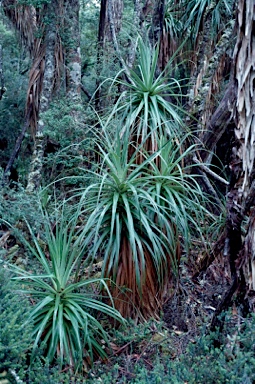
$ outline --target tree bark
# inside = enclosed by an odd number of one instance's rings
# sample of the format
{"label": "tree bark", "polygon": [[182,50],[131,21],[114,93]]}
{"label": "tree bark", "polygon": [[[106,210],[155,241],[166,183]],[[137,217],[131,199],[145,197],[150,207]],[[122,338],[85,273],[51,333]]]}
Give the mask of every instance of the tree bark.
{"label": "tree bark", "polygon": [[30,119],[31,107],[30,109],[27,113],[25,119],[25,121],[20,134],[16,141],[15,146],[4,172],[2,180],[2,185],[4,185],[8,184],[9,178],[9,173],[13,164],[19,153],[21,146],[23,140],[26,132],[29,126]]}
{"label": "tree bark", "polygon": [[65,62],[66,66],[66,87],[67,97],[72,101],[81,101],[81,65],[80,42],[79,13],[80,5],[79,0],[69,0],[66,4],[65,24],[68,37],[68,42],[66,45],[66,58]]}
{"label": "tree bark", "polygon": [[205,151],[201,151],[201,158],[205,163],[209,155],[215,148],[217,144],[232,120],[233,111],[234,103],[236,99],[236,95],[235,90],[234,81],[230,81],[228,86],[221,101],[213,114],[206,124],[206,128],[204,132],[203,136],[201,140]]}
{"label": "tree bark", "polygon": [[47,111],[51,100],[54,86],[55,72],[55,55],[56,33],[56,22],[57,0],[52,0],[52,2],[48,4],[47,15],[50,21],[47,24],[45,28],[45,66],[43,75],[42,88],[40,100],[39,114],[39,118],[35,135],[34,151],[30,171],[28,177],[27,192],[32,193],[40,186],[41,181],[43,161],[45,145],[45,123],[43,119],[43,113]]}
{"label": "tree bark", "polygon": [[[254,94],[255,64],[254,60],[255,54],[255,1],[251,0],[247,1],[243,0],[239,0],[238,5],[237,23],[238,31],[233,61],[234,65],[235,92],[236,98],[234,106],[234,114],[236,126],[235,130],[236,144],[234,148],[232,148],[233,160],[230,165],[232,170],[232,180],[227,197],[227,230],[226,247],[230,265],[232,278],[232,283],[229,289],[226,293],[215,314],[213,321],[213,325],[218,324],[216,317],[221,311],[226,309],[232,303],[234,294],[243,307],[248,307],[247,300],[249,296],[253,296],[252,304],[254,302],[255,280],[255,235],[254,204],[255,200],[254,177],[255,139],[255,101]],[[242,241],[242,227],[245,223],[245,219],[248,212],[250,215],[244,241]]]}
{"label": "tree bark", "polygon": [[235,134],[239,144],[236,149],[236,158],[240,163],[240,167],[236,176],[236,182],[233,188],[236,195],[236,200],[239,206],[241,206],[242,218],[244,220],[246,212],[250,214],[246,236],[242,250],[239,256],[239,265],[242,270],[246,285],[246,296],[250,292],[255,290],[255,238],[254,209],[251,205],[254,200],[254,190],[253,186],[254,174],[255,144],[255,99],[254,95],[255,91],[255,64],[254,60],[255,54],[255,1],[249,1],[239,0],[238,7],[238,34],[235,52],[235,74],[237,89],[237,99],[235,111],[236,123]]}
{"label": "tree bark", "polygon": [[[115,51],[120,62],[122,67],[124,68],[127,74],[129,74],[129,69],[125,61],[122,56],[119,46],[117,38],[117,34],[120,29],[120,21],[122,18],[123,5],[122,0],[116,0],[113,4],[113,0],[108,0],[107,6],[107,10],[110,29],[111,35],[111,37]],[[118,22],[115,21],[118,20]]]}
{"label": "tree bark", "polygon": [[[120,50],[118,42],[117,37],[122,25],[123,4],[123,0],[101,0],[100,17],[99,21],[98,36],[97,66],[97,72],[98,78],[96,82],[95,105],[95,109],[99,112],[105,108],[104,104],[102,101],[102,89],[100,85],[101,81],[100,77],[102,68],[106,62],[110,67],[112,64],[112,60],[114,60],[114,51],[117,58],[120,62],[121,66],[128,71],[128,67],[123,58]],[[112,48],[114,48],[113,52]]]}
{"label": "tree bark", "polygon": [[107,20],[107,0],[101,0],[101,4],[99,20],[98,35],[97,57],[97,78],[96,82],[95,103],[95,109],[99,112],[101,108],[101,98],[100,75],[101,65],[103,61],[103,56],[105,45],[105,35]]}
{"label": "tree bark", "polygon": [[154,6],[152,20],[152,24],[149,35],[152,47],[153,47],[157,44],[159,44],[163,31],[164,18],[165,8],[165,0],[157,0],[154,2]]}

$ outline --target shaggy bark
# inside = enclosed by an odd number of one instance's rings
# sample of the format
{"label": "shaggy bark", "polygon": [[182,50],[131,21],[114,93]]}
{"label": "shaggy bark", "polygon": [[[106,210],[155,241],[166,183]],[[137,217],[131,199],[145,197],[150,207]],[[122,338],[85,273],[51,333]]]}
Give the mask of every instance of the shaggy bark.
{"label": "shaggy bark", "polygon": [[140,3],[140,0],[134,0],[134,5],[133,24],[133,28],[131,32],[131,36],[129,45],[128,50],[127,60],[127,64],[129,68],[132,68],[134,64],[137,44],[137,33],[141,33],[142,36],[143,34],[141,18],[142,12],[142,7]]}
{"label": "shaggy bark", "polygon": [[[238,170],[237,180],[233,188],[236,195],[237,204],[242,207],[242,214],[244,219],[244,215],[254,200],[254,190],[253,186],[254,172],[255,144],[255,100],[254,96],[255,64],[254,60],[255,56],[255,5],[254,1],[248,1],[240,0],[238,6],[238,35],[235,53],[236,66],[235,67],[235,75],[237,86],[237,98],[235,114],[236,118],[236,128],[235,132],[239,145],[236,151],[236,157],[240,162],[242,168]],[[245,289],[247,294],[252,290],[255,291],[255,237],[254,212],[254,208],[250,210],[250,216],[244,246],[239,257],[239,264],[242,269],[246,285]]]}
{"label": "shaggy bark", "polygon": [[[213,321],[213,325],[218,324],[216,317],[221,311],[226,309],[232,303],[234,294],[237,293],[237,300],[241,303],[243,307],[247,307],[247,298],[254,296],[255,282],[255,230],[254,209],[253,205],[255,200],[254,187],[255,125],[255,107],[254,90],[255,68],[254,58],[255,56],[255,12],[254,1],[239,0],[238,5],[238,13],[237,18],[238,32],[234,55],[234,75],[236,87],[236,101],[234,107],[236,146],[232,149],[233,155],[233,160],[231,164],[232,172],[232,181],[230,190],[227,196],[227,232],[226,245],[232,276],[232,283],[229,289],[226,293],[215,314]],[[247,213],[250,213],[246,234],[244,242],[242,240],[242,227]],[[253,303],[255,298],[253,297],[251,301]]]}
{"label": "shaggy bark", "polygon": [[66,47],[66,87],[67,97],[72,101],[80,101],[81,97],[81,65],[80,42],[79,15],[80,4],[79,0],[68,0],[66,6],[66,10],[65,21],[67,33],[69,38]]}
{"label": "shaggy bark", "polygon": [[[113,3],[113,1],[112,0],[108,0],[107,9],[110,28],[113,45],[117,56],[121,64],[121,65],[125,70],[128,75],[129,73],[129,69],[125,61],[122,56],[119,46],[117,38],[117,32],[120,28],[120,26],[119,21],[116,25],[116,17],[120,19],[120,21],[122,17],[123,5],[122,0],[121,2],[117,1]],[[122,8],[121,6],[122,3]]]}
{"label": "shaggy bark", "polygon": [[19,37],[22,43],[28,50],[32,57],[34,50],[34,36],[38,26],[37,23],[37,17],[36,10],[33,6],[29,5],[24,5],[18,2],[18,0],[2,0],[1,3],[2,7],[5,14],[11,22],[16,30],[18,31]]}
{"label": "shaggy bark", "polygon": [[163,31],[164,18],[165,8],[165,0],[156,0],[154,4],[153,14],[152,19],[152,24],[149,35],[151,43],[153,47],[157,44],[158,44],[162,35]]}
{"label": "shaggy bark", "polygon": [[97,78],[96,82],[95,103],[95,107],[96,111],[100,111],[101,107],[101,98],[100,75],[101,65],[103,61],[103,54],[105,46],[105,35],[107,20],[107,0],[101,0],[101,4],[99,20],[98,38],[97,59]]}
{"label": "shaggy bark", "polygon": [[27,192],[32,193],[40,186],[42,171],[45,142],[45,123],[42,114],[48,110],[51,99],[54,86],[55,74],[55,54],[56,32],[56,22],[55,17],[57,9],[57,5],[56,0],[53,0],[48,7],[47,14],[51,22],[46,24],[45,48],[46,46],[45,59],[45,66],[43,75],[42,88],[40,100],[39,117],[35,138],[34,148],[30,171],[28,177]]}

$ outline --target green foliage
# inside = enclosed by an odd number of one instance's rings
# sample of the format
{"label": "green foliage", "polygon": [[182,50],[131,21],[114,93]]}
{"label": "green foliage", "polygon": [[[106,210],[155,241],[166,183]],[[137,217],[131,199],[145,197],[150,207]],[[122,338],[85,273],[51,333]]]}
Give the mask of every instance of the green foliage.
{"label": "green foliage", "polygon": [[[39,208],[38,199],[36,196],[27,195],[25,190],[19,183],[14,185],[15,188],[10,188],[6,187],[2,188],[0,187],[0,218],[5,221],[14,226],[20,221],[23,221],[24,215],[27,219],[32,226],[39,228],[42,221],[42,217],[38,213],[38,206]],[[0,179],[2,180],[1,168],[0,170]]]}
{"label": "green foliage", "polygon": [[[173,375],[176,381],[169,381],[175,383],[185,381],[192,383],[202,384],[206,381],[208,383],[229,383],[233,384],[244,383],[252,383],[255,378],[254,338],[251,329],[254,325],[254,317],[251,323],[249,319],[245,323],[249,326],[238,332],[237,326],[229,330],[230,334],[220,347],[215,347],[215,341],[223,338],[218,332],[203,336],[196,340],[196,343],[190,344],[185,355],[181,356],[179,361],[173,362],[169,367],[169,374]],[[242,343],[251,336],[251,342],[249,346]]]}
{"label": "green foliage", "polygon": [[[154,155],[145,157],[142,165],[136,165],[134,161],[136,157],[140,152],[140,147],[128,161],[129,152],[133,145],[125,141],[123,145],[119,139],[112,144],[105,133],[105,147],[98,145],[103,162],[100,173],[94,173],[94,177],[98,179],[96,183],[88,186],[85,190],[80,192],[82,209],[89,217],[83,231],[86,236],[85,243],[93,243],[92,254],[94,259],[103,244],[107,243],[104,253],[104,265],[113,266],[115,273],[117,273],[119,253],[122,233],[128,234],[135,260],[138,281],[140,281],[140,273],[145,267],[143,256],[144,245],[146,245],[149,237],[151,242],[150,249],[160,277],[160,271],[164,270],[164,254],[166,249],[174,254],[176,240],[181,233],[187,246],[189,242],[190,224],[200,232],[200,221],[204,219],[204,215],[209,214],[204,207],[206,199],[195,178],[189,171],[189,167],[182,168],[182,161],[195,149],[191,147],[182,153],[182,145],[177,145],[171,140],[165,142],[161,140],[161,147]],[[141,260],[138,259],[137,250],[138,248]]]}
{"label": "green foliage", "polygon": [[28,384],[77,384],[84,383],[84,377],[81,375],[75,374],[71,370],[67,370],[63,372],[60,371],[60,367],[57,364],[53,366],[50,364],[48,360],[43,358],[43,350],[38,349],[35,353],[34,359],[33,360],[27,369],[26,373],[25,382]]}
{"label": "green foliage", "polygon": [[7,273],[2,264],[0,264],[0,372],[13,370],[17,372],[21,379],[25,373],[23,369],[26,361],[26,354],[31,347],[32,343],[31,326],[27,322],[29,307],[27,300],[24,296],[15,292],[15,285],[10,281],[10,277]]}
{"label": "green foliage", "polygon": [[[180,237],[188,250],[190,231],[202,234],[200,224],[213,219],[205,208],[206,199],[194,176],[192,176],[189,167],[182,168],[185,157],[193,151],[193,146],[183,152],[181,144],[177,144],[172,140],[159,142],[160,149],[150,156],[141,151],[142,146],[135,150],[127,135],[112,142],[106,132],[97,145],[103,163],[98,172],[85,172],[85,178],[93,174],[95,182],[77,192],[75,198],[80,198],[81,212],[86,218],[82,231],[84,242],[90,249],[90,255],[93,262],[100,254],[103,259],[102,276],[111,278],[118,287],[132,290],[128,297],[136,306],[143,305],[145,295],[149,292],[155,295],[162,290],[169,278],[178,275],[178,269],[177,250]],[[136,159],[141,155],[143,163],[136,165]],[[134,266],[132,272],[126,264]],[[139,303],[136,299],[135,295],[139,295]],[[127,239],[127,245],[123,239]]]}
{"label": "green foliage", "polygon": [[[79,182],[80,169],[84,164],[88,162],[89,152],[89,145],[91,141],[92,134],[89,125],[93,123],[91,111],[85,109],[81,104],[73,103],[63,97],[51,103],[50,108],[42,115],[46,126],[45,133],[47,137],[47,143],[44,161],[44,183],[48,185],[58,179],[57,188],[63,190],[66,185],[74,184],[77,186]],[[86,123],[84,117],[84,116],[86,116]]]}
{"label": "green foliage", "polygon": [[41,8],[46,4],[51,2],[51,0],[17,0],[17,3],[21,5],[29,6],[33,6],[37,8]]}
{"label": "green foliage", "polygon": [[[187,349],[179,356],[174,359],[169,359],[169,354],[166,349],[162,350],[161,342],[159,343],[157,349],[145,356],[141,353],[137,354],[131,348],[123,360],[116,358],[112,363],[111,371],[109,368],[98,367],[98,371],[93,372],[94,378],[87,381],[89,383],[97,383],[99,379],[106,384],[117,382],[121,384],[127,383],[134,384],[156,384],[160,383],[175,384],[185,383],[194,384],[219,384],[223,383],[236,384],[250,384],[254,382],[255,378],[255,341],[254,330],[255,318],[254,315],[250,318],[242,321],[242,325],[227,323],[225,331],[225,340],[218,332],[207,334],[203,334],[188,344]],[[134,342],[142,334],[149,346],[151,336],[151,332],[145,333],[140,329],[137,337],[138,330],[136,326],[132,325],[132,329],[134,334]],[[222,345],[219,347],[215,347],[215,341],[222,340]],[[120,333],[119,340],[124,339]],[[148,330],[148,324],[144,328]],[[126,339],[130,344],[130,339]],[[133,359],[128,361],[133,355]],[[164,337],[162,342],[165,343]],[[173,346],[169,346],[174,350]]]}
{"label": "green foliage", "polygon": [[[109,121],[116,114],[121,117],[121,122],[124,131],[126,130],[131,133],[135,131],[136,135],[141,138],[142,143],[152,131],[154,135],[174,135],[181,137],[184,131],[183,121],[182,120],[183,110],[181,107],[181,99],[182,95],[180,82],[175,79],[169,79],[163,71],[159,76],[157,73],[158,49],[152,49],[139,38],[138,47],[138,57],[136,70],[130,70],[128,74],[129,82],[119,80],[118,83],[124,86],[125,90],[119,98],[110,116]],[[168,65],[171,66],[171,59]]]}
{"label": "green foliage", "polygon": [[164,23],[166,32],[172,37],[170,38],[176,38],[180,37],[180,33],[182,32],[182,24],[180,20],[181,11],[177,11],[177,7],[175,3],[172,1],[168,1],[165,12],[164,19]]}
{"label": "green foliage", "polygon": [[22,56],[22,52],[19,48],[15,34],[3,23],[4,17],[0,21],[0,40],[3,50],[3,73],[6,90],[3,97],[0,102],[0,167],[5,168],[14,147],[16,139],[19,133],[24,117],[25,100],[27,80],[21,73],[24,69],[24,63],[28,64],[26,58]]}
{"label": "green foliage", "polygon": [[233,0],[222,0],[218,1],[210,0],[184,0],[183,6],[185,10],[182,21],[184,25],[184,29],[186,32],[189,31],[191,38],[194,43],[198,37],[199,33],[202,28],[205,16],[210,15],[211,17],[211,33],[213,38],[215,38],[220,30],[224,25],[226,21],[228,22],[232,15]]}
{"label": "green foliage", "polygon": [[61,148],[67,147],[71,143],[78,143],[86,137],[86,132],[84,132],[84,125],[82,117],[85,113],[84,109],[82,105],[78,103],[73,103],[69,100],[65,98],[60,98],[52,102],[47,112],[43,113],[42,117],[44,121],[46,126],[45,131],[45,135],[51,139],[57,141]]}
{"label": "green foliage", "polygon": [[22,286],[26,285],[28,289],[21,289],[35,300],[35,305],[30,312],[29,320],[33,325],[33,337],[35,338],[33,350],[34,352],[42,339],[46,346],[47,357],[51,363],[56,356],[60,358],[60,367],[65,362],[77,369],[81,367],[83,358],[87,358],[89,364],[93,362],[94,354],[106,359],[107,354],[102,343],[109,344],[107,333],[99,322],[94,316],[95,311],[106,315],[122,323],[122,318],[116,310],[102,302],[92,294],[91,286],[101,284],[109,294],[106,284],[103,279],[77,280],[73,276],[78,273],[77,264],[84,254],[85,244],[80,237],[75,238],[75,229],[77,221],[68,223],[63,211],[53,229],[50,220],[46,212],[44,218],[45,244],[37,239],[28,223],[27,225],[32,239],[32,245],[23,238],[25,244],[38,261],[41,271],[36,274],[31,273],[15,266],[9,267],[18,275],[15,279],[21,282]]}
{"label": "green foliage", "polygon": [[26,383],[31,384],[54,384],[62,382],[62,377],[60,377],[60,373],[58,367],[51,367],[48,361],[44,362],[42,361],[41,357],[43,354],[43,350],[38,350],[35,352],[35,356],[29,367],[27,367],[26,378]]}

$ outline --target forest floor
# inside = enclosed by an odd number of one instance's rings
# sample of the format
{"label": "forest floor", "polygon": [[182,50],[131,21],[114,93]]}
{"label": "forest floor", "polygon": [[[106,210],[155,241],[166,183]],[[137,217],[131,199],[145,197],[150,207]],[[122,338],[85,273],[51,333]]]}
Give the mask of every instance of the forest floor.
{"label": "forest floor", "polygon": [[[135,366],[142,364],[149,371],[154,367],[156,355],[173,360],[184,354],[188,344],[195,343],[196,338],[208,331],[215,311],[230,283],[230,273],[227,267],[227,262],[221,254],[215,258],[206,270],[197,275],[196,272],[200,263],[199,253],[194,249],[188,262],[183,262],[180,267],[180,275],[175,289],[164,303],[161,321],[152,320],[144,324],[135,325],[131,322],[127,329],[113,330],[111,346],[113,352],[104,364],[100,361],[95,361],[93,370],[85,367],[85,375],[88,375],[88,382],[100,382],[100,376],[107,374],[114,378],[115,383],[121,383],[130,382],[136,378]],[[18,256],[11,257],[18,247],[14,238],[7,229],[1,232],[0,241],[0,247],[5,250],[8,258],[18,264],[22,263],[19,250]]]}
{"label": "forest floor", "polygon": [[135,382],[136,375],[135,368],[138,364],[144,365],[148,371],[153,370],[155,363],[155,355],[159,360],[167,358],[173,360],[185,353],[188,344],[192,343],[196,343],[196,338],[210,331],[211,322],[216,309],[229,286],[230,280],[230,274],[226,266],[226,260],[220,254],[211,264],[204,273],[200,274],[194,279],[194,269],[195,265],[189,266],[184,264],[180,270],[180,274],[179,283],[171,297],[164,304],[162,316],[162,320],[158,322],[154,321],[148,322],[144,328],[138,326],[133,328],[131,324],[131,334],[127,332],[122,334],[117,332],[116,341],[117,345],[112,343],[114,354],[103,368],[100,361],[95,363],[93,377],[98,378],[103,373],[108,371],[112,373],[113,367],[115,367],[115,383]]}

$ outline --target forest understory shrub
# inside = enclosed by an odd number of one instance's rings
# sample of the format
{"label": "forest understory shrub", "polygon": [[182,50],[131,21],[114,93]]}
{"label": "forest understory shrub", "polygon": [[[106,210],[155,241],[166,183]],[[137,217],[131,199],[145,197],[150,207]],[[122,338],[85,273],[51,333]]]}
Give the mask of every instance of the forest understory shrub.
{"label": "forest understory shrub", "polygon": [[81,228],[81,234],[88,249],[90,263],[103,260],[102,276],[110,279],[114,284],[110,287],[116,306],[125,318],[137,318],[144,319],[159,315],[164,292],[169,285],[175,286],[175,279],[178,279],[178,269],[182,250],[188,250],[191,236],[195,234],[205,242],[203,230],[210,226],[203,223],[214,222],[215,218],[205,207],[207,199],[189,166],[185,167],[185,158],[195,150],[194,145],[183,151],[184,141],[177,145],[174,138],[168,140],[163,138],[157,142],[158,150],[154,153],[148,153],[143,147],[143,143],[136,148],[129,140],[128,132],[121,137],[121,132],[117,132],[114,141],[106,131],[97,143],[98,152],[101,161],[96,172],[84,169],[84,185],[87,177],[93,176],[95,180],[86,187],[74,190],[74,198],[81,201],[75,206],[76,211],[80,209],[80,215],[84,217],[84,224]]}
{"label": "forest understory shrub", "polygon": [[31,347],[33,338],[31,333],[32,329],[32,324],[27,324],[27,314],[29,310],[29,304],[27,298],[19,293],[16,292],[18,286],[12,282],[10,275],[3,266],[0,258],[0,383],[1,381],[1,374],[7,379],[14,380],[12,372],[13,371],[22,379],[24,376],[26,368],[26,356]]}
{"label": "forest understory shrub", "polygon": [[[20,290],[31,298],[34,304],[30,310],[28,319],[33,325],[31,332],[33,338],[32,361],[35,350],[43,343],[45,348],[44,352],[51,364],[58,357],[60,367],[67,364],[75,370],[80,370],[83,365],[91,366],[95,356],[103,359],[107,359],[107,351],[110,347],[107,331],[97,319],[95,313],[107,316],[118,323],[122,324],[124,320],[112,305],[111,296],[104,279],[98,278],[87,279],[79,274],[79,265],[84,254],[86,245],[82,237],[77,236],[75,231],[78,217],[69,221],[67,213],[62,206],[62,211],[53,224],[46,211],[41,210],[41,214],[44,219],[42,229],[45,237],[41,239],[36,237],[30,225],[26,222],[30,237],[29,241],[23,236],[19,237],[35,259],[36,273],[32,272],[14,265],[8,264],[9,269],[17,276],[12,278],[20,283]],[[98,292],[98,286],[104,287],[104,294],[110,301],[110,305],[105,304]]]}
{"label": "forest understory shrub", "polygon": [[[178,354],[177,349],[176,338],[184,336],[177,336],[173,330],[166,331],[164,325],[149,323],[143,326],[135,327],[131,325],[130,330],[118,334],[116,343],[120,342],[124,349],[123,356],[111,358],[111,364],[107,366],[95,366],[87,382],[92,383],[102,382],[106,384],[114,383],[147,384],[156,384],[160,383],[173,384],[187,383],[192,384],[220,384],[224,383],[235,384],[252,384],[255,379],[255,337],[254,331],[255,319],[253,315],[245,320],[229,314],[223,333],[215,332],[208,333],[205,328],[200,330],[201,334],[190,341],[182,353]],[[215,347],[215,342],[221,339],[221,347]]]}

